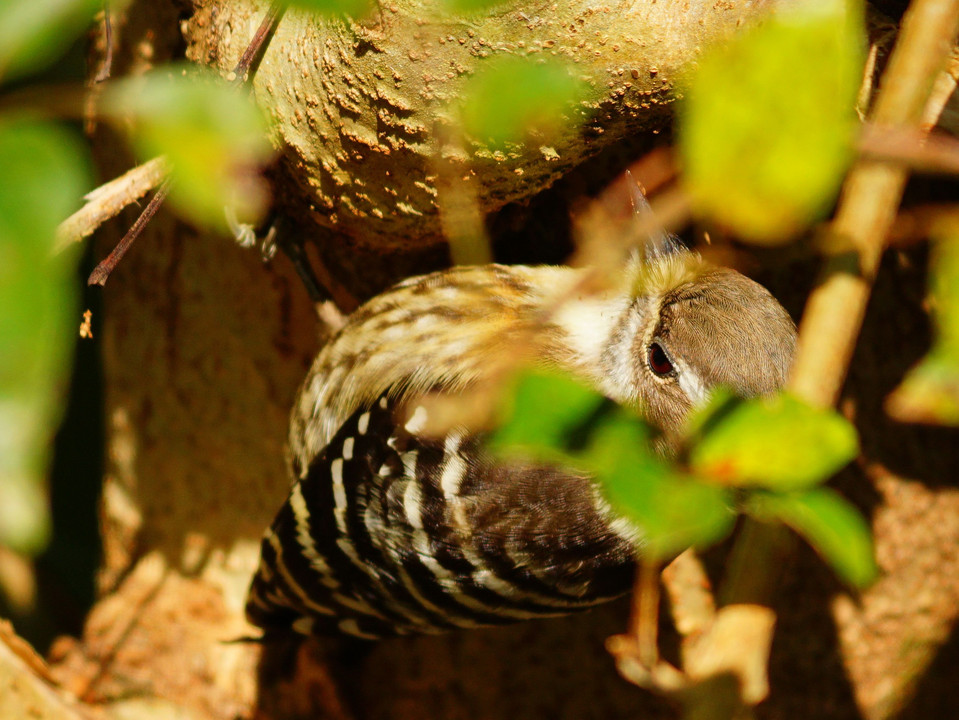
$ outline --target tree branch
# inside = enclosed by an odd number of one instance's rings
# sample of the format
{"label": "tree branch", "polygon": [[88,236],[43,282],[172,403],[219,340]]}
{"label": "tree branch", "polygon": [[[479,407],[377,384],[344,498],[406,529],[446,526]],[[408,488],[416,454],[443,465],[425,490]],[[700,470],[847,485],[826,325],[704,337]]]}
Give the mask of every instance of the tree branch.
{"label": "tree branch", "polygon": [[86,205],[62,222],[58,228],[54,251],[59,252],[89,236],[102,224],[116,215],[128,205],[138,200],[162,182],[169,172],[169,167],[164,157],[157,157],[100,186],[86,195]]}

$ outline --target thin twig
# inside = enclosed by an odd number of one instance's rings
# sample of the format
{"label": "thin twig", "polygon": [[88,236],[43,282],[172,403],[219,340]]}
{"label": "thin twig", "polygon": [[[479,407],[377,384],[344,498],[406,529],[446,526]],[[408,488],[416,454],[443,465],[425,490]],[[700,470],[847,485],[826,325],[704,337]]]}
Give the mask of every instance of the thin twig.
{"label": "thin twig", "polygon": [[125,254],[132,243],[139,235],[161,206],[169,191],[169,180],[165,180],[134,224],[127,232],[108,256],[98,264],[88,278],[88,285],[104,285],[110,274]]}
{"label": "thin twig", "polygon": [[899,212],[890,233],[887,246],[898,249],[905,249],[925,240],[940,227],[943,227],[946,223],[959,225],[959,204],[930,204],[914,206]]}
{"label": "thin twig", "polygon": [[[163,157],[150,161],[95,191],[97,198],[61,225],[57,246],[58,250],[73,240],[78,240],[93,232],[100,224],[159,182],[156,173],[163,179],[162,184],[133,226],[128,231],[107,258],[98,264],[88,279],[88,284],[102,286],[129,248],[161,206],[169,192],[169,170]],[[231,74],[232,81],[236,84],[243,82],[254,61],[260,56],[266,42],[275,30],[277,24],[285,11],[285,7],[273,2],[260,26]],[[107,47],[107,63],[112,62],[111,57],[112,32],[109,20],[109,9],[105,4],[105,24]],[[119,191],[122,204],[117,205],[112,191]],[[136,196],[123,202],[121,198],[128,198],[136,191]],[[139,192],[145,183],[150,183],[146,188]]]}
{"label": "thin twig", "polygon": [[437,123],[434,132],[436,147],[431,163],[438,187],[437,203],[442,231],[449,247],[450,259],[454,265],[478,265],[492,262],[492,250],[481,207],[476,179],[472,174],[463,172],[461,165],[451,157],[464,152],[462,136],[447,129],[441,123]]}
{"label": "thin twig", "polygon": [[929,173],[959,174],[959,140],[947,135],[930,135],[917,128],[888,128],[871,124],[866,126],[859,140],[859,151],[864,158],[902,164],[915,171]]}
{"label": "thin twig", "polygon": [[681,636],[685,638],[703,633],[708,629],[715,619],[716,613],[715,599],[707,573],[701,561],[693,549],[688,549],[671,562],[661,573],[661,579],[667,595],[674,626]]}
{"label": "thin twig", "polygon": [[126,206],[138,200],[152,189],[160,185],[169,172],[166,160],[161,156],[136,167],[117,178],[100,186],[86,195],[87,202],[83,207],[61,223],[57,231],[57,240],[53,252],[59,252],[90,235],[102,224],[116,215]]}
{"label": "thin twig", "polygon": [[114,49],[113,44],[113,36],[112,29],[111,14],[108,0],[103,0],[105,54],[103,62],[97,74],[92,81],[95,85],[103,82],[110,78],[112,70],[113,54]]}
{"label": "thin twig", "polygon": [[228,75],[228,79],[235,84],[239,84],[245,81],[248,72],[264,48],[267,41],[272,35],[286,10],[286,6],[276,2],[272,2],[265,16],[253,37],[232,72]]}
{"label": "thin twig", "polygon": [[[775,586],[780,578],[775,569],[781,566],[793,543],[793,537],[785,527],[779,524],[764,523],[747,518],[737,536],[727,564],[727,569],[719,594],[720,605],[745,604],[768,605],[772,603]],[[757,568],[762,568],[763,572],[757,572]]]}

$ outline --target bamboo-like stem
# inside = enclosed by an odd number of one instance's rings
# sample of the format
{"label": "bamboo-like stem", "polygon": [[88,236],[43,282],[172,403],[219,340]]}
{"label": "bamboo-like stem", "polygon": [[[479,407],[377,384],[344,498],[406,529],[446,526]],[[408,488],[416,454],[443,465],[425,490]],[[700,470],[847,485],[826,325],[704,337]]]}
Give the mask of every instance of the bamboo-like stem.
{"label": "bamboo-like stem", "polygon": [[[850,363],[882,252],[897,211],[908,174],[906,167],[872,160],[861,160],[853,168],[845,182],[839,208],[830,230],[833,236],[850,247],[850,251],[830,258],[807,303],[800,326],[800,336],[789,388],[796,395],[815,405],[829,407],[836,403]],[[894,127],[919,125],[936,79],[950,57],[959,21],[959,0],[914,0],[904,17],[899,38],[883,78],[871,119],[876,125]]]}
{"label": "bamboo-like stem", "polygon": [[[806,305],[800,326],[797,356],[787,389],[813,405],[828,407],[835,405],[847,373],[886,240],[894,221],[908,174],[906,166],[862,158],[847,176],[836,217],[830,228],[831,235],[849,249],[830,257]],[[949,58],[959,22],[959,0],[914,0],[903,20],[899,38],[882,80],[870,122],[879,126],[895,128],[919,126],[937,78]],[[778,579],[775,558],[787,550],[788,535],[784,530],[747,518],[732,556],[721,598],[727,603],[769,603]],[[742,647],[738,652],[768,655],[768,646]]]}

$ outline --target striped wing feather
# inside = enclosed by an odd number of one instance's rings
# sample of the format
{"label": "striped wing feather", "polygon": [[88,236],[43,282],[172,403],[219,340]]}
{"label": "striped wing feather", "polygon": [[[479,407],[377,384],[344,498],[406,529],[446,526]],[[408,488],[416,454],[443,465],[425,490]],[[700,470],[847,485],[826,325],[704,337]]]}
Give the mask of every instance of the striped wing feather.
{"label": "striped wing feather", "polygon": [[416,437],[397,424],[395,404],[385,395],[350,417],[297,483],[263,540],[261,566],[254,579],[247,610],[251,621],[266,628],[292,626],[307,633],[341,633],[366,638],[503,624],[534,617],[559,615],[589,607],[627,591],[631,580],[632,543],[610,529],[609,510],[587,478],[557,468],[499,463],[483,451],[481,438],[451,433],[439,440]]}

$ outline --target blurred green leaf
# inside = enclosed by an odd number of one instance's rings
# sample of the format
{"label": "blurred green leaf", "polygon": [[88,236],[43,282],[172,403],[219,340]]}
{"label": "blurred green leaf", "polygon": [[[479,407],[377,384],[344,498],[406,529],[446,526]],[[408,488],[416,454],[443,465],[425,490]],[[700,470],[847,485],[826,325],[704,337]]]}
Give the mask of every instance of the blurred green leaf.
{"label": "blurred green leaf", "polygon": [[937,332],[932,350],[917,366],[910,370],[901,384],[889,397],[886,404],[887,411],[899,421],[954,425],[959,425],[959,223],[953,222],[935,230],[938,240],[935,244],[930,263],[931,271],[930,284],[932,312]]}
{"label": "blurred green leaf", "polygon": [[902,382],[887,399],[886,408],[890,415],[899,421],[959,426],[959,365],[956,358],[946,354],[940,350],[935,349],[915,367],[909,371]]}
{"label": "blurred green leaf", "polygon": [[509,143],[517,143],[527,140],[535,142],[547,142],[563,128],[582,122],[582,115],[575,105],[585,97],[586,87],[584,83],[574,78],[565,64],[557,59],[535,59],[527,57],[504,57],[491,60],[474,75],[463,89],[464,101],[461,107],[461,121],[464,132],[472,138],[493,148],[503,148]]}
{"label": "blurred green leaf", "polygon": [[774,520],[782,522],[804,537],[831,566],[844,581],[856,587],[864,587],[874,581],[878,573],[870,529],[856,508],[834,491],[827,488],[817,488],[800,493],[778,494],[757,492],[751,495],[747,504],[747,511],[759,520],[767,521]]}
{"label": "blurred green leaf", "polygon": [[707,545],[729,532],[735,519],[729,490],[715,485],[705,484],[678,472],[652,448],[650,431],[642,419],[568,376],[526,370],[517,377],[502,424],[492,435],[488,445],[494,453],[504,456],[520,454],[529,459],[566,465],[593,474],[611,506],[638,529],[645,556],[664,559],[692,545]]}
{"label": "blurred green leaf", "polygon": [[132,116],[133,121],[132,140],[142,160],[165,154],[172,166],[171,201],[191,219],[202,224],[224,227],[224,207],[232,206],[244,221],[254,221],[265,207],[266,190],[257,172],[271,154],[265,120],[245,90],[231,86],[213,73],[191,66],[167,66],[148,75],[120,81],[104,94],[105,109],[120,123]]}
{"label": "blurred green leaf", "polygon": [[520,454],[539,459],[569,459],[566,453],[572,437],[606,401],[603,396],[569,376],[535,370],[524,370],[514,380],[514,385],[504,394],[508,399],[502,422],[490,439],[489,446],[493,452],[501,455]]}
{"label": "blurred green leaf", "polygon": [[77,207],[90,182],[86,150],[74,135],[54,123],[0,117],[0,543],[26,553],[36,553],[46,543],[49,527],[44,483],[52,438],[60,415],[60,398],[67,375],[75,330],[79,320],[75,287],[76,251],[52,255],[56,225]]}
{"label": "blurred green leaf", "polygon": [[327,16],[338,15],[347,15],[354,18],[360,18],[368,14],[373,6],[372,0],[284,0],[284,4],[301,8],[305,10]]}
{"label": "blurred green leaf", "polygon": [[805,488],[823,482],[854,458],[858,450],[857,434],[853,425],[833,411],[814,408],[789,395],[781,394],[768,398],[734,399],[718,394],[706,407],[695,415],[691,424],[697,437],[690,453],[690,469],[721,483],[741,487],[754,486],[786,491]]}
{"label": "blurred green leaf", "polygon": [[935,244],[931,261],[931,279],[930,284],[937,335],[936,345],[945,357],[951,359],[959,368],[959,222],[954,222],[937,230],[938,240]]}
{"label": "blurred green leaf", "polygon": [[718,541],[730,532],[736,517],[730,491],[720,486],[705,484],[675,471],[670,464],[654,453],[649,442],[649,433],[642,421],[621,408],[610,417],[605,417],[599,422],[584,457],[587,467],[594,472],[610,505],[637,527],[643,540],[642,551],[646,558],[666,559],[691,546],[703,547]]}
{"label": "blurred green leaf", "polygon": [[804,0],[779,10],[761,24],[705,53],[689,82],[681,112],[679,137],[687,187],[698,211],[732,227],[741,237],[761,244],[788,240],[824,212],[837,194],[844,172],[853,157],[854,107],[863,64],[865,42],[862,6],[860,0]]}
{"label": "blurred green leaf", "polygon": [[102,0],[4,0],[0,5],[0,79],[8,79],[39,70],[58,58],[91,22],[95,13],[102,8]]}

